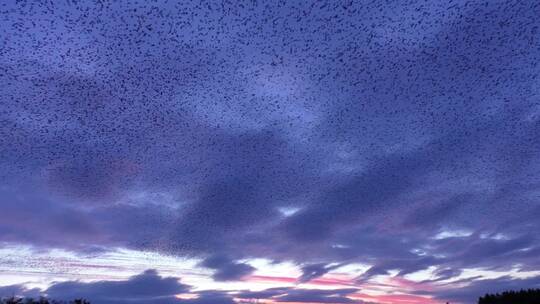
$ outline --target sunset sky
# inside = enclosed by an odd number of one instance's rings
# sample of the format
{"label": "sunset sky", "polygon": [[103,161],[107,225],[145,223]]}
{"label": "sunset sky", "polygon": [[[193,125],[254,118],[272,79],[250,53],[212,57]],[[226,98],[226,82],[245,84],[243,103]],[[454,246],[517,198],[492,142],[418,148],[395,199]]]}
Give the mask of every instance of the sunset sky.
{"label": "sunset sky", "polygon": [[540,287],[540,1],[387,0],[331,1],[114,1],[102,0],[24,1],[0,0],[0,296],[45,296],[63,300],[84,297],[96,304],[156,303],[161,304],[321,303],[396,304],[476,303],[478,296],[503,290]]}

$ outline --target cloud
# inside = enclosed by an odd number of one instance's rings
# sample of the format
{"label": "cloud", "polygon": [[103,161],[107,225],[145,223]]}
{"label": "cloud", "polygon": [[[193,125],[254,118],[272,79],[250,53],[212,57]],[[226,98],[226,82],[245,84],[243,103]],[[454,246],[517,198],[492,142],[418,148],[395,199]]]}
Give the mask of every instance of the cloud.
{"label": "cloud", "polygon": [[354,288],[340,289],[307,289],[285,288],[271,288],[260,291],[246,291],[236,294],[235,296],[241,299],[254,299],[258,300],[265,299],[270,299],[275,302],[306,303],[364,303],[347,297],[347,296],[358,291],[359,290]]}
{"label": "cloud", "polygon": [[[64,248],[81,252],[93,251],[98,248],[116,247],[118,246],[141,249],[156,246],[166,236],[175,218],[169,206],[111,204],[101,205],[83,209],[57,198],[48,197],[44,192],[32,191],[18,193],[18,188],[1,188],[3,209],[11,215],[0,223],[0,241],[4,242],[30,244],[38,247],[49,248]],[[137,235],[130,233],[134,229],[142,229]]]}
{"label": "cloud", "polygon": [[302,274],[298,279],[298,282],[303,283],[305,283],[322,276],[330,271],[334,270],[345,265],[341,264],[333,265],[329,265],[322,263],[318,263],[316,264],[312,264],[301,266]]}
{"label": "cloud", "polygon": [[235,304],[236,302],[226,292],[220,291],[202,291],[197,293],[197,299],[192,299],[182,300],[181,303],[192,304]]}
{"label": "cloud", "polygon": [[304,302],[313,303],[362,303],[358,301],[349,298],[346,296],[359,290],[355,289],[345,289],[325,290],[303,289],[295,289],[290,291],[286,294],[281,296],[275,297],[276,302],[291,302],[306,303]]}
{"label": "cloud", "polygon": [[278,287],[274,288],[271,288],[259,291],[242,291],[235,295],[237,297],[241,299],[253,299],[257,300],[266,299],[270,299],[277,296],[282,295],[287,293],[291,288],[285,287]]}
{"label": "cloud", "polygon": [[431,294],[441,300],[464,303],[475,302],[479,297],[488,293],[490,294],[499,293],[510,290],[517,290],[540,287],[540,277],[537,276],[523,279],[515,278],[508,276],[505,276],[493,279],[475,279],[465,286],[454,287],[440,290],[436,292],[424,292],[424,294]]}
{"label": "cloud", "polygon": [[23,284],[20,284],[16,285],[0,286],[0,299],[13,296],[16,297],[27,297],[36,298],[42,295],[41,290],[38,288],[32,288],[30,289],[23,285]]}
{"label": "cloud", "polygon": [[440,269],[438,269],[435,273],[435,275],[438,277],[434,280],[436,281],[440,281],[445,280],[459,276],[462,272],[460,269],[444,268]]}
{"label": "cloud", "polygon": [[179,303],[178,299],[174,296],[190,291],[190,286],[180,283],[177,278],[169,277],[162,277],[154,270],[148,270],[140,274],[133,276],[127,280],[123,281],[102,281],[87,283],[72,281],[56,283],[44,291],[50,298],[67,300],[77,298],[84,298],[99,303],[144,303],[148,302],[159,303]]}
{"label": "cloud", "polygon": [[212,277],[217,281],[225,281],[240,280],[244,277],[252,273],[255,269],[255,268],[245,263],[237,263],[231,260],[227,257],[222,255],[215,255],[205,259],[201,262],[201,266],[209,268],[216,270],[215,271]]}
{"label": "cloud", "polygon": [[[179,304],[208,304],[212,303],[219,304],[234,304],[235,302],[229,294],[225,291],[210,290],[192,291],[192,287],[188,285],[180,283],[179,278],[173,277],[163,277],[158,274],[156,270],[150,269],[124,280],[114,281],[98,281],[85,283],[80,281],[75,281],[55,282],[45,290],[41,290],[37,288],[29,289],[22,285],[0,286],[0,298],[13,296],[28,297],[35,298],[41,296],[46,296],[55,300],[72,300],[78,298],[83,298],[95,303],[111,304],[146,303]],[[181,294],[189,294],[193,297],[187,299],[176,297]]]}

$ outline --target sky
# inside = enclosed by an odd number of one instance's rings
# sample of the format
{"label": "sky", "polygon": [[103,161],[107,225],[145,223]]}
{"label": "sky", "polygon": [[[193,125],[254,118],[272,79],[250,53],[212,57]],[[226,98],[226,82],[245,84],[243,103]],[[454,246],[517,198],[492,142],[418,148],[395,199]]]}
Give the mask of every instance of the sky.
{"label": "sky", "polygon": [[474,303],[483,293],[540,286],[540,5],[538,1],[387,0],[335,1],[78,1],[5,1],[0,2],[0,296],[47,296],[57,299],[84,297],[98,304],[156,303],[161,304],[322,303],[397,304]]}

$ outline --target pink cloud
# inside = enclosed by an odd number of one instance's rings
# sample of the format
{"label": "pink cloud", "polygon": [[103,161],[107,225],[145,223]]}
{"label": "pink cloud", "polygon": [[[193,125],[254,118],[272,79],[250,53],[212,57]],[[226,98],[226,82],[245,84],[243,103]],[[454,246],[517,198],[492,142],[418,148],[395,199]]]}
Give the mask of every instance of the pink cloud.
{"label": "pink cloud", "polygon": [[425,297],[414,295],[401,294],[383,295],[371,295],[364,293],[358,293],[351,295],[351,297],[369,302],[375,302],[383,304],[438,304],[441,303],[429,297]]}

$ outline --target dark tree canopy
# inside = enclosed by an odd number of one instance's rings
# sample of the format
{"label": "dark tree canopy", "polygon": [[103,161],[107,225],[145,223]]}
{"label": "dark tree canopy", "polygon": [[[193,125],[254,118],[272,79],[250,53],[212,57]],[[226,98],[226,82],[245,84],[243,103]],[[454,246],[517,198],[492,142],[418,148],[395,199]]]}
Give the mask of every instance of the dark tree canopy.
{"label": "dark tree canopy", "polygon": [[527,289],[529,290],[511,291],[506,291],[502,293],[492,294],[487,294],[484,296],[479,298],[478,304],[540,304],[540,289]]}
{"label": "dark tree canopy", "polygon": [[90,302],[84,299],[76,299],[72,301],[67,301],[69,302],[63,301],[51,300],[44,297],[40,297],[39,299],[27,298],[14,297],[10,297],[8,298],[0,298],[0,304],[90,304]]}

